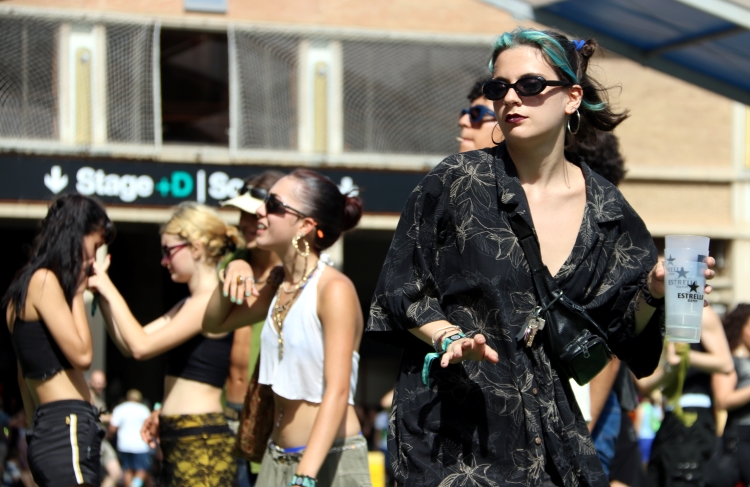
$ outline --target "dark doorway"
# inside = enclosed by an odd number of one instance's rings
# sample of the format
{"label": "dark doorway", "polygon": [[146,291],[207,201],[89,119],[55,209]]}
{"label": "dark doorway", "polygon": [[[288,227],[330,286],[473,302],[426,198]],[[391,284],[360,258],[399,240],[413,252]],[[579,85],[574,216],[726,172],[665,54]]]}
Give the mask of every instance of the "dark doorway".
{"label": "dark doorway", "polygon": [[228,43],[226,33],[193,32],[189,31],[162,29],[161,34],[161,56],[160,60],[161,72],[162,120],[163,139],[165,143],[179,143],[228,145],[229,105]]}
{"label": "dark doorway", "polygon": [[[4,257],[0,262],[0,294],[4,295],[8,287],[18,271],[28,261],[28,253],[34,236],[38,228],[38,222],[30,220],[0,220],[0,227],[3,237],[0,241],[0,252]],[[10,414],[14,414],[23,407],[17,380],[17,360],[10,339],[10,335],[7,325],[5,312],[3,308],[0,320],[0,398],[3,402],[5,411]]]}
{"label": "dark doorway", "polygon": [[[355,285],[362,308],[365,321],[367,321],[371,302],[394,232],[377,230],[356,230],[345,235],[344,244],[344,272]],[[378,408],[382,396],[393,387],[397,376],[401,353],[401,350],[376,341],[365,335],[360,346],[360,358],[359,381],[357,389],[356,402],[371,408]]]}

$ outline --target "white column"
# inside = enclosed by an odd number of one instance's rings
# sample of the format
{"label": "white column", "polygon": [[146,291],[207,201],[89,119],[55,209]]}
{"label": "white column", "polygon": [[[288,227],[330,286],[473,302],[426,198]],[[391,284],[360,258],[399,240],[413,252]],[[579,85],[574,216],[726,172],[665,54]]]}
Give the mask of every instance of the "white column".
{"label": "white column", "polygon": [[[742,175],[750,172],[750,160],[748,156],[749,144],[750,139],[747,134],[749,127],[747,121],[749,114],[748,107],[740,103],[735,103],[733,109],[733,120],[732,155],[735,174],[732,186],[732,216],[736,228],[747,227],[750,222],[750,181],[743,180]],[[731,249],[728,263],[732,281],[732,297],[730,305],[730,310],[734,308],[737,303],[750,301],[750,240],[736,238],[731,241]]]}

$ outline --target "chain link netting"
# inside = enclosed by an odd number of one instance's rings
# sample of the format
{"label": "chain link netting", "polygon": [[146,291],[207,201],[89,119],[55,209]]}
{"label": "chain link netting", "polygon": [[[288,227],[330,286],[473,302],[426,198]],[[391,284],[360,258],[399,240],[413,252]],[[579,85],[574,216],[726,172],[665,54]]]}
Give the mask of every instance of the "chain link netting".
{"label": "chain link netting", "polygon": [[107,106],[108,140],[112,142],[136,144],[154,144],[154,92],[153,59],[154,25],[116,24],[106,25],[107,39]]}
{"label": "chain link netting", "polygon": [[[343,151],[350,153],[415,154],[444,154],[456,151],[458,111],[469,103],[465,97],[476,80],[487,76],[486,66],[489,50],[487,45],[417,40],[392,39],[321,33],[295,33],[234,29],[230,37],[234,54],[231,60],[236,71],[236,136],[238,149],[299,150],[301,45],[324,45],[332,41],[338,42],[341,61]],[[62,27],[66,21],[13,16],[0,19],[0,137],[11,138],[60,140],[60,74],[68,71],[57,65],[67,57],[60,52]],[[108,142],[152,146],[155,142],[154,57],[154,24],[105,23],[103,25],[106,38],[106,109]]]}
{"label": "chain link netting", "polygon": [[239,102],[237,135],[239,148],[248,149],[266,149],[297,150],[297,79],[299,37],[268,34],[257,34],[236,30],[234,34],[236,65],[239,81]]}
{"label": "chain link netting", "polygon": [[55,75],[56,71],[59,22],[28,18],[0,18],[0,137],[7,138],[42,139],[52,140],[58,138],[59,129],[58,112],[58,99]]}
{"label": "chain link netting", "polygon": [[[66,57],[60,51],[63,22],[36,18],[14,17],[0,18],[0,138],[60,140],[60,76],[72,68],[72,64],[66,67],[59,66],[60,60]],[[106,92],[108,141],[133,144],[154,144],[153,63],[153,25],[104,24],[106,39]],[[90,31],[91,24],[77,23],[83,30]]]}
{"label": "chain link netting", "polygon": [[[426,43],[422,41],[382,41],[381,40],[337,39],[341,43],[343,71],[343,152],[419,154],[444,154],[456,151],[457,124],[459,111],[468,104],[467,94],[477,80],[488,76],[486,65],[490,49],[483,45],[459,45]],[[242,149],[259,148],[297,150],[298,80],[300,43],[305,39],[311,44],[324,44],[332,39],[322,36],[245,32],[238,30],[235,34],[237,68],[240,82],[240,102],[238,136],[238,147]]]}
{"label": "chain link netting", "polygon": [[468,105],[467,95],[477,79],[488,76],[486,65],[490,50],[484,46],[438,45],[421,42],[345,41],[343,45],[344,83],[344,138],[346,151],[376,153],[448,154],[456,151],[457,124],[460,109]]}

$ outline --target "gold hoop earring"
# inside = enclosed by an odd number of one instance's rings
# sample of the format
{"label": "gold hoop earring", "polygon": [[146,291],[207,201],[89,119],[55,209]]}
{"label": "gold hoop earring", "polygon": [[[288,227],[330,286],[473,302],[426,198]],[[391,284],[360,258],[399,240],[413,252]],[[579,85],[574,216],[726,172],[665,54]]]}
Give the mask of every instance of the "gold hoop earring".
{"label": "gold hoop earring", "polygon": [[305,250],[301,251],[299,247],[299,241],[305,236],[300,234],[293,238],[293,245],[295,250],[297,254],[306,259],[309,255],[310,251],[309,243],[305,240],[301,240],[305,243]]}
{"label": "gold hoop earring", "polygon": [[491,138],[492,142],[496,145],[498,145],[502,142],[502,138],[500,141],[495,141],[494,138],[494,132],[495,128],[499,128],[499,122],[496,122],[496,123],[492,130],[491,134]]}
{"label": "gold hoop earring", "polygon": [[571,127],[570,121],[573,116],[573,114],[570,115],[567,122],[567,128],[569,132],[573,135],[577,134],[580,129],[581,121],[581,117],[579,112],[577,108],[575,113],[577,116],[577,122],[575,131],[572,130]]}

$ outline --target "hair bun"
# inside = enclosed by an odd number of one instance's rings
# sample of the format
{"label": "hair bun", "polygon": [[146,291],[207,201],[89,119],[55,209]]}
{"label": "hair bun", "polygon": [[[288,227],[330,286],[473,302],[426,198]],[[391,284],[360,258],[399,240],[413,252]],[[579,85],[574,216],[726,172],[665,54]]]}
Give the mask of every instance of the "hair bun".
{"label": "hair bun", "polygon": [[598,49],[598,43],[593,39],[587,39],[579,50],[580,55],[587,60],[591,58],[595,54]]}
{"label": "hair bun", "polygon": [[355,227],[361,218],[363,210],[363,201],[357,196],[345,196],[344,214],[342,220],[342,231],[346,231]]}
{"label": "hair bun", "polygon": [[232,225],[228,225],[225,235],[225,243],[222,254],[230,253],[236,251],[242,240],[241,239],[240,233],[238,228]]}

